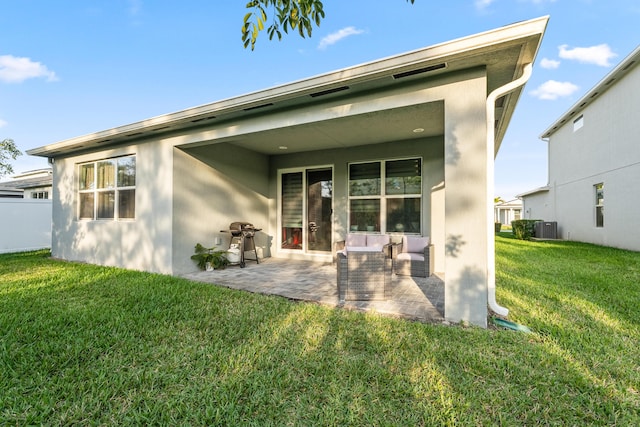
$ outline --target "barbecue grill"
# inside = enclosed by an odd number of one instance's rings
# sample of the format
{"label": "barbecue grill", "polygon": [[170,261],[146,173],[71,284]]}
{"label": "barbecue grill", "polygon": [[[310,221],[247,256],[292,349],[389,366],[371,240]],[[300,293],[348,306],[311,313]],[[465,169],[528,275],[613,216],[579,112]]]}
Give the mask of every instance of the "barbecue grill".
{"label": "barbecue grill", "polygon": [[[245,268],[245,251],[253,251],[255,256],[255,260],[259,265],[259,260],[254,240],[254,236],[256,232],[262,230],[253,226],[253,224],[246,222],[232,222],[229,227],[228,231],[231,235],[229,250],[231,251],[232,249],[239,250],[239,264],[241,268]],[[228,230],[223,230],[221,231],[225,232]]]}

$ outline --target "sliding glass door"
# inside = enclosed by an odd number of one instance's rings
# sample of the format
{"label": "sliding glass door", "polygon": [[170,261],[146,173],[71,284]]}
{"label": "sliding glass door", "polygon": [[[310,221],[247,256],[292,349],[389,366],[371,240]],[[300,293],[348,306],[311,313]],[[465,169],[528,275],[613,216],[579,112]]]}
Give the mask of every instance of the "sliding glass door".
{"label": "sliding glass door", "polygon": [[285,172],[280,173],[281,186],[280,191],[281,202],[280,207],[281,231],[280,249],[304,252],[331,252],[332,222],[332,195],[333,191],[332,182],[332,167],[325,167]]}

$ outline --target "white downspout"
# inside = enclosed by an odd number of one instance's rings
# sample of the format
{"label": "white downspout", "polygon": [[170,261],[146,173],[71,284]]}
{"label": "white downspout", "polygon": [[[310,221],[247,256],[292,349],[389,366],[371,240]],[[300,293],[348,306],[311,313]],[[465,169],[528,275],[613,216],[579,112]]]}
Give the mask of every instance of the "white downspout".
{"label": "white downspout", "polygon": [[487,191],[488,200],[487,205],[487,269],[488,303],[490,309],[500,316],[507,316],[510,311],[506,308],[499,305],[496,300],[495,275],[495,251],[494,204],[493,199],[494,195],[495,143],[495,102],[497,98],[506,94],[524,85],[529,79],[532,73],[532,62],[524,66],[523,74],[517,79],[501,87],[496,89],[488,95],[486,103],[487,133],[486,155]]}

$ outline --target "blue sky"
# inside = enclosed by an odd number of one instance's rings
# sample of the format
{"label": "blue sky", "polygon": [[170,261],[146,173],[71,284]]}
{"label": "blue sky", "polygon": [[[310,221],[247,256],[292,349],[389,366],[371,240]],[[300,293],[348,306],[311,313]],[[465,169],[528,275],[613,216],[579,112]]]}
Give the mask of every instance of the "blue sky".
{"label": "blue sky", "polygon": [[[549,15],[550,20],[531,78],[521,98],[496,161],[496,195],[506,199],[547,183],[546,143],[537,137],[640,43],[640,2],[633,0],[415,0],[414,6],[403,0],[325,0],[326,18],[307,40],[292,34],[277,43],[262,34],[254,51],[243,48],[240,31],[246,0],[217,2],[198,0],[179,2],[163,0],[68,0],[64,1],[24,0],[3,2],[0,12],[0,139],[13,138],[21,151],[194,106],[224,99],[504,26],[516,22]],[[13,165],[16,173],[48,166],[44,159],[22,155]]]}

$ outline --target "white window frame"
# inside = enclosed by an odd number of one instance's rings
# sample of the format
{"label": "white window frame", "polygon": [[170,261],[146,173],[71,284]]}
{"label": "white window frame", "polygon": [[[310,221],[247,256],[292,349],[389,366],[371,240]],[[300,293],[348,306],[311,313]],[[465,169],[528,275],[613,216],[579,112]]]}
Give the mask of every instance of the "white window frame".
{"label": "white window frame", "polygon": [[31,198],[34,199],[48,199],[48,191],[35,191],[31,193]]}
{"label": "white window frame", "polygon": [[[423,207],[424,191],[424,159],[420,156],[409,156],[407,157],[378,159],[353,162],[349,162],[347,166],[346,194],[348,199],[347,204],[347,226],[350,233],[400,234],[415,235],[422,235],[423,229],[424,205]],[[386,194],[386,163],[401,160],[411,160],[414,159],[419,159],[421,173],[420,177],[421,181],[420,193],[414,194]],[[420,219],[419,232],[406,232],[386,229],[387,223],[387,200],[392,199],[417,199],[419,200],[420,212]],[[381,187],[379,195],[350,196],[350,178],[351,165],[367,163],[380,163],[380,171]],[[373,199],[380,199],[380,230],[371,232],[366,230],[360,230],[354,231],[351,222],[351,200],[356,200],[358,199],[362,200]]]}
{"label": "white window frame", "polygon": [[[76,168],[77,174],[76,184],[77,186],[77,203],[76,218],[80,221],[134,221],[136,217],[135,207],[136,191],[136,185],[129,186],[119,185],[118,180],[118,160],[132,158],[136,161],[136,154],[100,159],[94,161],[79,163]],[[105,162],[115,162],[114,183],[113,187],[103,188],[97,188],[98,178],[98,164]],[[119,218],[119,192],[134,190],[134,210],[133,217],[129,218]],[[113,218],[98,218],[99,198],[100,193],[114,192],[114,209]],[[91,218],[87,217],[81,217],[81,194],[93,194],[93,214]],[[81,189],[80,183],[82,166],[93,165],[93,184],[91,188]],[[134,173],[134,182],[137,183],[137,161]]]}
{"label": "white window frame", "polygon": [[[604,182],[593,185],[594,191],[595,200],[594,219],[594,223],[596,228],[604,228]],[[602,222],[599,226],[598,221],[598,212],[599,210],[602,217]],[[602,197],[597,197],[600,190],[602,193]]]}
{"label": "white window frame", "polygon": [[[277,223],[278,237],[276,240],[276,250],[279,252],[299,254],[317,254],[324,255],[324,252],[318,252],[310,251],[307,246],[307,238],[302,237],[302,249],[287,249],[282,247],[281,235],[283,226],[282,219],[282,176],[291,173],[302,173],[302,185],[303,215],[302,224],[308,224],[308,212],[306,208],[307,196],[307,171],[311,170],[326,169],[331,169],[332,178],[332,182],[335,188],[335,168],[333,164],[327,164],[323,165],[315,165],[300,167],[279,169],[277,172]],[[335,202],[335,194],[332,198],[332,204],[331,209],[333,213]],[[332,214],[332,237],[335,229],[334,219]],[[330,245],[333,247],[333,240]],[[303,230],[303,237],[305,232]]]}

